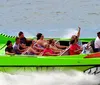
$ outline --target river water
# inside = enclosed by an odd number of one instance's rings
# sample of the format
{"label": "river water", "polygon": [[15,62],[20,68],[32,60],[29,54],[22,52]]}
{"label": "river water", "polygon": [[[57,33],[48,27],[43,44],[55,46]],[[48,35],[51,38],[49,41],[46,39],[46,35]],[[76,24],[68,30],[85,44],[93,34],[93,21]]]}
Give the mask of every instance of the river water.
{"label": "river water", "polygon": [[0,73],[0,85],[98,85],[100,82],[100,77],[92,75],[84,74],[80,72],[76,71],[65,72],[61,72],[57,71],[58,72],[41,72],[25,73],[20,73],[12,74],[4,73]]}
{"label": "river water", "polygon": [[96,37],[96,34],[99,30],[100,32],[100,0],[0,0],[0,33],[3,33],[11,35],[17,35],[19,31],[21,31],[25,32],[26,37],[34,37],[37,33],[42,32],[45,36],[46,37],[69,37],[75,32],[77,32],[77,28],[79,25],[82,29],[81,30],[81,37]]}
{"label": "river water", "polygon": [[[0,0],[0,33],[4,33],[10,35],[12,35],[16,36],[20,30],[24,32],[26,37],[34,37],[37,33],[42,32],[45,36],[46,37],[71,37],[72,34],[77,32],[77,29],[79,25],[81,28],[81,37],[96,37],[96,34],[99,30],[100,32],[100,0]],[[80,72],[77,72],[75,71],[70,73],[68,72],[55,72],[35,73],[26,73],[22,74],[18,73],[19,74],[12,74],[14,75],[7,73],[0,73],[0,85],[96,85],[99,83],[100,79],[100,77],[99,77],[92,75],[87,75]]]}

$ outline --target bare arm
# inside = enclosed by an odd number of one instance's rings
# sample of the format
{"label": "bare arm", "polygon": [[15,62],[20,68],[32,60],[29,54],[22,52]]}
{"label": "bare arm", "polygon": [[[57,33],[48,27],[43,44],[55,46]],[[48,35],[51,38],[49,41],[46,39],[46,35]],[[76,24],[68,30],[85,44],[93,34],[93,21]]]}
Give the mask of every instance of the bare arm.
{"label": "bare arm", "polygon": [[59,49],[55,47],[50,47],[53,51],[57,51],[59,52],[63,49]]}
{"label": "bare arm", "polygon": [[[46,54],[45,52],[45,56],[56,56],[60,54],[52,54],[48,52]],[[44,52],[42,52],[41,51],[40,56],[43,56],[44,55]]]}
{"label": "bare arm", "polygon": [[32,48],[30,47],[26,50],[29,52],[31,52],[37,55],[41,54],[39,53],[41,52],[38,52]]}
{"label": "bare arm", "polygon": [[68,47],[69,46],[64,46],[57,44],[55,44],[57,48],[64,49]]}
{"label": "bare arm", "polygon": [[26,49],[28,47],[24,44],[20,44],[20,47],[24,49]]}
{"label": "bare arm", "polygon": [[82,28],[78,27],[78,31],[77,35],[78,39],[80,37],[80,33],[81,29]]}
{"label": "bare arm", "polygon": [[14,50],[21,53],[25,51],[26,51],[27,48],[23,48],[25,47],[24,44],[19,45],[24,49],[20,50],[20,48],[16,46],[15,45]]}
{"label": "bare arm", "polygon": [[57,56],[59,54],[52,54],[48,52],[44,54],[47,56]]}
{"label": "bare arm", "polygon": [[80,54],[82,52],[82,48],[79,49],[74,51],[75,53]]}
{"label": "bare arm", "polygon": [[11,53],[7,51],[4,53],[7,55],[14,55],[16,53]]}
{"label": "bare arm", "polygon": [[34,46],[35,49],[41,51],[43,51],[45,49]]}

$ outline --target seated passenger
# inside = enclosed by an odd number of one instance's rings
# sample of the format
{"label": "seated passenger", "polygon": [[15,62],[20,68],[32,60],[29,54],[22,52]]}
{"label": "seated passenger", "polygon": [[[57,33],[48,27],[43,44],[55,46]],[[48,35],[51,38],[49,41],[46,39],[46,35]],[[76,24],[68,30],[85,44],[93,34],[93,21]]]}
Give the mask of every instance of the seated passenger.
{"label": "seated passenger", "polygon": [[83,45],[82,47],[83,49],[82,54],[88,54],[92,52],[93,52],[91,45],[91,42],[88,43]]}
{"label": "seated passenger", "polygon": [[35,42],[39,45],[40,45],[41,48],[44,48],[47,43],[48,43],[46,39],[45,41],[44,38],[43,34],[39,33],[35,36],[37,37],[37,42]]}
{"label": "seated passenger", "polygon": [[65,50],[62,50],[68,46],[62,46],[58,44],[56,44],[54,39],[50,39],[49,41],[48,39],[48,42],[50,46],[51,49],[57,53],[61,53]]}
{"label": "seated passenger", "polygon": [[15,44],[13,45],[14,51],[16,54],[26,54],[30,55],[39,54],[39,52],[37,52],[33,49],[30,47],[24,49],[20,49],[20,40],[17,36]]}
{"label": "seated passenger", "polygon": [[91,49],[91,53],[98,52],[98,49],[95,48],[95,40],[92,40],[90,43]]}
{"label": "seated passenger", "polygon": [[41,48],[40,45],[37,44],[36,41],[33,40],[32,43],[31,47],[36,50],[36,51],[41,52],[45,49],[43,48]]}
{"label": "seated passenger", "polygon": [[50,45],[52,48],[62,50],[60,49],[65,49],[69,46],[63,46],[59,44],[56,44],[55,40],[53,39],[51,39],[48,41]]}
{"label": "seated passenger", "polygon": [[16,37],[15,41],[16,41],[13,46],[14,50],[15,53],[18,54],[22,54],[22,52],[26,51],[26,49],[22,49],[21,51],[20,46],[20,38]]}
{"label": "seated passenger", "polygon": [[44,51],[41,53],[41,55],[46,56],[56,56],[60,54],[56,54],[51,48],[50,50],[50,46],[51,45],[47,44],[46,43]]}
{"label": "seated passenger", "polygon": [[5,54],[10,55],[14,55],[15,54],[12,46],[12,42],[11,41],[7,41],[7,45],[6,43],[7,47],[5,49]]}
{"label": "seated passenger", "polygon": [[82,48],[77,44],[77,40],[75,39],[73,40],[71,40],[70,43],[71,44],[69,48],[69,51],[70,55],[76,55],[81,53],[82,52]]}
{"label": "seated passenger", "polygon": [[19,32],[20,43],[25,45],[26,46],[30,46],[30,45],[32,42],[32,40],[29,40],[24,37],[24,33],[23,32]]}
{"label": "seated passenger", "polygon": [[98,32],[97,35],[97,37],[95,41],[95,49],[97,49],[97,52],[100,52],[100,32]]}

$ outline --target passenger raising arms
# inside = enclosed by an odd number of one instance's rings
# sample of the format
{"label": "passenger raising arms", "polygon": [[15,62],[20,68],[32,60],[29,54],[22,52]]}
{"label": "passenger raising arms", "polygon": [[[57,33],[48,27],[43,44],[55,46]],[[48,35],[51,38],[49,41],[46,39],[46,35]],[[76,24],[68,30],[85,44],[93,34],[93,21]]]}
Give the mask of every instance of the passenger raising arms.
{"label": "passenger raising arms", "polygon": [[82,46],[82,42],[79,41],[80,33],[81,29],[82,28],[78,27],[78,31],[76,35],[72,35],[71,40],[77,39],[76,40],[78,45]]}
{"label": "passenger raising arms", "polygon": [[69,49],[70,55],[76,55],[81,53],[83,49],[82,48],[82,47],[77,44],[77,41],[78,40],[74,39],[70,41],[70,45]]}

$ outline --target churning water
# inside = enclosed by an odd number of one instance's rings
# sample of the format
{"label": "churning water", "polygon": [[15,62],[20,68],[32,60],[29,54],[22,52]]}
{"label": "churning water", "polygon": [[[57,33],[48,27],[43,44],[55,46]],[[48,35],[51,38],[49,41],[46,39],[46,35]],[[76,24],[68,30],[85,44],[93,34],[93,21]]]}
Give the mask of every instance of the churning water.
{"label": "churning water", "polygon": [[98,85],[100,82],[100,77],[92,75],[85,74],[77,71],[61,72],[57,72],[57,71],[55,72],[41,72],[25,73],[10,74],[6,73],[0,73],[0,85]]}

